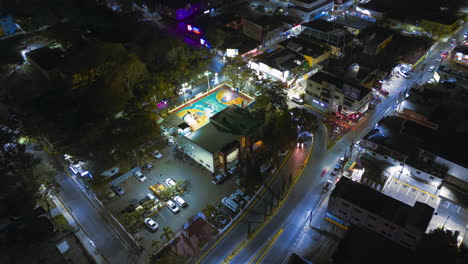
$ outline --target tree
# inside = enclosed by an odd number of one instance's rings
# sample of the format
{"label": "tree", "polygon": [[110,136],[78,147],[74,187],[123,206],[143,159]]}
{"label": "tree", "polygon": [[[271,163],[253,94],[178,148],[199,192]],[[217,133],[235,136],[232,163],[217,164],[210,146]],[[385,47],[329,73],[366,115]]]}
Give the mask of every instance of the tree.
{"label": "tree", "polygon": [[143,221],[143,215],[138,211],[131,211],[133,212],[126,213],[120,218],[120,222],[127,230],[131,232],[135,230]]}
{"label": "tree", "polygon": [[166,241],[169,241],[175,234],[170,227],[164,227],[163,230],[163,235],[162,233],[160,237],[161,239],[166,238]]}
{"label": "tree", "polygon": [[34,167],[32,171],[33,178],[29,180],[29,185],[30,184],[34,191],[35,200],[42,203],[46,206],[46,210],[50,219],[52,219],[51,212],[51,205],[50,196],[54,196],[57,195],[60,189],[60,185],[56,177],[56,171],[54,167],[50,164],[45,162],[41,162]]}
{"label": "tree", "polygon": [[257,78],[255,71],[249,68],[247,62],[240,57],[237,57],[233,59],[223,67],[222,74],[226,77],[229,84],[233,87],[237,88],[244,89],[245,85],[251,80],[256,80]]}
{"label": "tree", "polygon": [[452,231],[440,229],[434,229],[429,232],[429,234],[426,234],[415,253],[416,257],[420,263],[424,263],[435,264],[437,263],[452,264],[456,263],[457,253],[457,240]]}
{"label": "tree", "polygon": [[294,124],[296,126],[300,126],[301,130],[308,131],[315,131],[317,128],[317,124],[318,120],[316,116],[310,112],[305,108],[302,108],[296,107],[290,110],[293,116]]}
{"label": "tree", "polygon": [[288,108],[287,103],[286,88],[286,84],[282,82],[278,81],[274,81],[272,82],[267,80],[263,80],[260,85],[261,89],[261,95],[257,97],[255,104],[255,108],[262,111],[267,112],[277,112],[286,111]]}
{"label": "tree", "polygon": [[157,250],[161,247],[162,243],[161,241],[157,240],[152,240],[151,248],[152,246],[152,248]]}
{"label": "tree", "polygon": [[178,193],[180,193],[186,190],[187,187],[189,183],[187,180],[180,180],[176,181],[175,189],[176,189]]}
{"label": "tree", "polygon": [[114,78],[118,78],[119,82],[125,87],[128,93],[133,95],[135,90],[136,86],[142,84],[148,77],[148,72],[144,63],[135,55],[131,54],[128,57],[119,68],[120,69],[113,74],[115,74]]}
{"label": "tree", "polygon": [[205,216],[209,219],[212,218],[218,214],[218,212],[216,208],[211,204],[208,204],[202,211]]}

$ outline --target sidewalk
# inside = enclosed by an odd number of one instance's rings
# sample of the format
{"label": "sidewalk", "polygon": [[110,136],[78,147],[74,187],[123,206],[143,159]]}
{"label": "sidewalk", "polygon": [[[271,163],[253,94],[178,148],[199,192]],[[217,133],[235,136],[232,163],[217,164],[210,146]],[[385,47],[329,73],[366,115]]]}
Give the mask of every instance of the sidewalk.
{"label": "sidewalk", "polygon": [[64,204],[59,197],[50,195],[50,199],[55,203],[56,207],[65,218],[70,225],[70,226],[74,228],[74,233],[88,253],[91,256],[95,263],[99,264],[104,263],[102,264],[107,264],[109,263],[101,254],[95,246],[94,242],[90,238],[81,227],[75,219],[72,214],[69,213],[69,210]]}

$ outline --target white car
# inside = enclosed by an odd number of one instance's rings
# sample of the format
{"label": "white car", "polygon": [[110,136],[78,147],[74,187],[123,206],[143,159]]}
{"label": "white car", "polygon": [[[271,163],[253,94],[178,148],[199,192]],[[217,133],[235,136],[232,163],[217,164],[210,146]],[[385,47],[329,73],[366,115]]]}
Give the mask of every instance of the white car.
{"label": "white car", "polygon": [[303,99],[296,97],[292,97],[291,100],[293,102],[300,105],[304,104],[304,103]]}
{"label": "white car", "polygon": [[154,220],[150,218],[146,218],[144,221],[144,222],[149,229],[154,232],[155,231],[158,229],[158,225]]}
{"label": "white car", "polygon": [[173,136],[169,136],[168,139],[168,144],[169,146],[174,145],[174,137]]}
{"label": "white car", "polygon": [[179,196],[176,196],[173,198],[176,203],[181,207],[183,208],[187,206],[187,204],[183,198]]}
{"label": "white car", "polygon": [[142,182],[146,181],[147,177],[146,179],[145,175],[142,174],[142,172],[138,170],[139,171],[134,172],[136,173],[134,174],[137,179],[141,182]]}
{"label": "white car", "polygon": [[108,199],[111,199],[116,196],[116,194],[113,190],[109,188],[109,189],[106,190],[105,193]]}
{"label": "white car", "polygon": [[154,150],[151,155],[155,158],[157,159],[161,159],[163,156],[158,150]]}
{"label": "white car", "polygon": [[263,163],[260,167],[260,172],[263,173],[267,171],[271,168],[271,164],[270,162],[267,162]]}
{"label": "white car", "polygon": [[179,212],[179,207],[177,207],[177,205],[171,200],[167,201],[167,204],[166,204],[170,211],[174,213],[175,214]]}
{"label": "white car", "polygon": [[167,178],[165,181],[166,185],[169,186],[175,186],[176,184],[176,182],[171,178]]}
{"label": "white car", "polygon": [[428,69],[429,72],[433,72],[435,68],[435,66],[430,66]]}

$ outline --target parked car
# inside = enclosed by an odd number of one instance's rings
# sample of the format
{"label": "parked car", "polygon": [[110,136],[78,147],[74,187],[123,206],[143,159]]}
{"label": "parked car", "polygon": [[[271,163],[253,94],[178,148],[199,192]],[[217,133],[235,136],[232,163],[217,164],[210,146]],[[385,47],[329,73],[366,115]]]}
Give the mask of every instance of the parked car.
{"label": "parked car", "polygon": [[112,189],[108,188],[105,192],[106,197],[109,199],[111,199],[116,196],[116,194]]}
{"label": "parked car", "polygon": [[166,204],[169,210],[175,214],[179,212],[179,208],[172,200],[168,200]]}
{"label": "parked car", "polygon": [[176,182],[171,178],[167,178],[165,181],[166,185],[169,186],[175,186],[176,184]]}
{"label": "parked car", "polygon": [[382,95],[386,96],[389,96],[389,92],[387,90],[382,89],[379,91]]}
{"label": "parked car", "polygon": [[279,157],[284,156],[288,154],[288,150],[281,150],[280,152],[279,150],[278,156],[281,156]]}
{"label": "parked car", "polygon": [[291,100],[293,102],[300,105],[303,105],[304,103],[303,99],[296,97],[292,97]]}
{"label": "parked car", "polygon": [[217,175],[212,179],[212,183],[214,184],[218,184],[225,180],[227,177],[228,176],[223,174],[219,174]]}
{"label": "parked car", "polygon": [[151,155],[155,158],[157,159],[161,159],[163,156],[158,150],[154,150]]}
{"label": "parked car", "polygon": [[150,218],[146,218],[144,221],[144,222],[149,229],[154,232],[155,231],[157,231],[158,227],[158,225],[154,220]]}
{"label": "parked car", "polygon": [[323,187],[323,192],[328,192],[332,184],[332,181],[328,180]]}
{"label": "parked car", "polygon": [[271,163],[267,161],[268,162],[263,163],[260,167],[260,172],[263,173],[267,171],[271,168]]}
{"label": "parked car", "polygon": [[138,170],[139,171],[134,172],[136,173],[134,174],[137,179],[141,182],[142,182],[146,181],[147,177],[146,179],[145,175],[142,174],[142,172]]}
{"label": "parked car", "polygon": [[121,195],[125,194],[125,190],[120,186],[117,185],[113,186],[113,190],[119,195]]}
{"label": "parked car", "polygon": [[222,200],[222,203],[233,212],[236,213],[238,211],[239,207],[239,206],[235,201],[230,198],[226,197],[225,196]]}
{"label": "parked car", "polygon": [[169,136],[168,139],[168,144],[169,146],[174,145],[174,137],[173,136]]}
{"label": "parked car", "polygon": [[430,66],[428,69],[429,72],[433,72],[435,68],[435,66]]}
{"label": "parked car", "polygon": [[239,171],[240,169],[240,168],[239,164],[236,164],[232,166],[228,169],[228,173],[232,175],[233,174]]}
{"label": "parked car", "polygon": [[334,168],[333,170],[335,171],[339,171],[342,167],[343,166],[339,163],[337,163]]}
{"label": "parked car", "polygon": [[176,196],[173,198],[176,203],[181,207],[183,208],[187,206],[187,204],[183,198],[179,196]]}

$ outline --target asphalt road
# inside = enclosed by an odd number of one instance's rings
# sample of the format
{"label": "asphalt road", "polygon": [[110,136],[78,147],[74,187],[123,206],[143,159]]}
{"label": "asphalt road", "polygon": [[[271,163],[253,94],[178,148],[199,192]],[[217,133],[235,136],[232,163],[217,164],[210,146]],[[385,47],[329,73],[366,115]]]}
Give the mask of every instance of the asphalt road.
{"label": "asphalt road", "polygon": [[[430,65],[440,65],[436,60],[444,50],[451,46],[447,43],[437,43],[431,50],[427,58],[413,70],[411,78],[405,79],[397,74],[384,84],[383,88],[390,92],[390,96],[377,105],[376,109],[368,115],[329,150],[326,152],[326,131],[321,127],[314,136],[315,143],[309,160],[299,179],[278,211],[271,218],[262,229],[251,238],[247,235],[246,226],[255,221],[264,222],[264,215],[257,212],[263,212],[262,202],[258,202],[249,212],[247,216],[237,223],[232,229],[228,229],[227,234],[207,248],[200,255],[199,259],[193,260],[192,263],[281,263],[286,261],[292,251],[291,247],[302,229],[308,216],[308,211],[314,208],[321,196],[322,186],[329,176],[320,177],[321,173],[325,168],[329,171],[353,140],[358,141],[373,128],[377,122],[387,115],[391,114],[396,108],[398,103],[404,99],[405,91],[412,87],[417,82],[421,83],[430,78],[430,74],[427,70]],[[272,189],[283,184],[279,177],[271,186]],[[272,198],[266,195],[259,200]]]}

